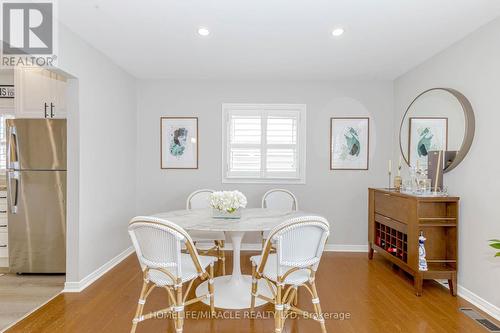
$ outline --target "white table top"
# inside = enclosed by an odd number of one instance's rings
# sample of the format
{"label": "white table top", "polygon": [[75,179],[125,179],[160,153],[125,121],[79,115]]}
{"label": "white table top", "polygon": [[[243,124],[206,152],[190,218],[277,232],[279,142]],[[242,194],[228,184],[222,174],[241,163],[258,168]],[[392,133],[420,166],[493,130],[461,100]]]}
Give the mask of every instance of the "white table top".
{"label": "white table top", "polygon": [[271,230],[276,226],[288,219],[301,216],[312,215],[318,216],[316,214],[312,214],[301,211],[290,212],[271,209],[259,208],[242,209],[240,219],[217,219],[212,217],[212,209],[180,210],[156,214],[153,216],[170,221],[177,224],[186,230],[209,231],[240,231],[244,232],[251,231],[267,231]]}

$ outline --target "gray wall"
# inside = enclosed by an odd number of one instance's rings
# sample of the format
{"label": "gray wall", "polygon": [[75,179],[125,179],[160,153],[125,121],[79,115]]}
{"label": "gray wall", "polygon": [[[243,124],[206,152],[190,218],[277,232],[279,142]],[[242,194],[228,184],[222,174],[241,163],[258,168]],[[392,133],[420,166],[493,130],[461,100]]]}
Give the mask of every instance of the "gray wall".
{"label": "gray wall", "polygon": [[68,282],[79,281],[130,246],[130,242],[126,227],[129,219],[135,215],[136,139],[136,92],[135,79],[101,53],[61,24],[59,30],[59,67],[76,78],[78,82],[72,82],[71,86],[77,89],[77,94],[72,94],[71,101],[76,101],[77,107],[68,113],[68,199],[69,203],[68,216]]}
{"label": "gray wall", "polygon": [[498,178],[500,156],[498,152],[500,115],[500,101],[499,97],[500,83],[500,19],[497,19],[441,53],[399,78],[395,82],[395,122],[398,124],[406,107],[416,95],[427,88],[436,87],[446,87],[458,89],[471,101],[476,114],[476,135],[472,148],[464,161],[454,170],[446,174],[444,180],[451,193],[461,197],[461,212],[459,250],[459,292],[465,295],[469,291],[477,295],[496,306],[496,315],[500,317],[500,294],[498,287],[500,272],[500,260],[493,258],[494,251],[487,246],[487,239],[500,238],[500,220],[498,207],[500,198],[500,182]]}
{"label": "gray wall", "polygon": [[[345,245],[365,245],[367,241],[367,186],[385,186],[387,182],[386,170],[393,143],[393,84],[388,81],[359,82],[247,82],[181,81],[165,81],[147,80],[138,82],[138,122],[137,167],[138,213],[147,214],[176,209],[183,209],[186,198],[191,191],[201,188],[226,189],[239,189],[248,197],[250,207],[258,207],[263,193],[274,186],[288,188],[297,195],[301,209],[324,215],[331,223],[333,232],[328,242]],[[306,185],[221,184],[221,103],[302,103],[307,105],[307,154]],[[333,116],[371,116],[370,171],[329,171],[329,118]],[[199,170],[160,170],[159,126],[160,116],[199,116]],[[256,237],[246,237],[246,242],[257,242]]]}

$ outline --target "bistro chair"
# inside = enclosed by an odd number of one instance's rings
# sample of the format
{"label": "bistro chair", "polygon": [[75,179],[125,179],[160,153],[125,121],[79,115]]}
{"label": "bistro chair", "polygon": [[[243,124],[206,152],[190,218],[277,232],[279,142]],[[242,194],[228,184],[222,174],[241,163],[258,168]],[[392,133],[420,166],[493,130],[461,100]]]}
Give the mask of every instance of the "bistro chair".
{"label": "bistro chair", "polygon": [[[225,237],[224,232],[210,231],[188,231],[196,247],[199,254],[216,256],[219,260],[218,265],[220,265],[220,270],[222,271],[222,275],[226,275],[225,268],[225,253],[224,249],[225,243]],[[186,210],[208,208],[210,207],[209,202],[209,197],[215,191],[210,189],[203,189],[192,192],[188,197],[186,204]]]}
{"label": "bistro chair", "polygon": [[[267,238],[261,255],[251,257],[252,268],[251,311],[254,311],[256,297],[273,303],[275,308],[275,333],[282,333],[286,317],[293,313],[316,320],[320,323],[322,332],[326,332],[325,324],[315,283],[315,276],[329,232],[329,224],[327,220],[321,217],[313,216],[305,216],[291,219],[274,228]],[[314,309],[314,313],[310,313],[299,308],[293,303],[299,287],[306,289],[311,296]],[[272,299],[258,293],[258,282],[261,278],[265,280],[273,295]],[[276,250],[275,254],[270,253],[273,246]]]}
{"label": "bistro chair", "polygon": [[[262,198],[262,203],[261,208],[267,208],[276,209],[290,211],[298,211],[298,201],[296,197],[292,192],[285,189],[271,189],[264,194]],[[262,241],[262,246],[264,246],[265,242],[269,235],[269,231],[261,231]]]}
{"label": "bistro chair", "polygon": [[[166,220],[150,217],[140,216],[132,219],[129,224],[128,230],[143,272],[143,283],[135,316],[133,319],[131,333],[135,332],[138,323],[144,320],[172,315],[176,333],[181,333],[183,329],[184,315],[184,308],[189,305],[210,298],[210,308],[213,315],[215,313],[214,304],[214,294],[213,277],[214,263],[218,258],[207,256],[199,256],[191,238],[187,232],[179,226]],[[148,297],[155,288],[161,288],[167,291],[170,306],[147,314],[143,314],[144,306]],[[202,280],[208,279],[208,294],[186,300],[192,285],[198,276]],[[187,249],[188,254],[180,252],[183,246]],[[187,288],[183,294],[183,286],[188,283]]]}

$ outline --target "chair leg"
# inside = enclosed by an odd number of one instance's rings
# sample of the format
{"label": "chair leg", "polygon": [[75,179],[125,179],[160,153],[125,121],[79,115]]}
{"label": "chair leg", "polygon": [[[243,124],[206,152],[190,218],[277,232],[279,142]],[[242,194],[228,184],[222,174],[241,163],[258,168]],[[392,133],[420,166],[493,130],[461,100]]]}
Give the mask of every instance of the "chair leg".
{"label": "chair leg", "polygon": [[257,287],[256,266],[252,261],[252,278],[251,297],[251,310],[249,311],[253,312],[255,307],[255,300],[257,292]]}
{"label": "chair leg", "polygon": [[294,297],[292,303],[295,306],[297,306],[298,302],[298,287],[295,287]]}
{"label": "chair leg", "polygon": [[135,315],[133,320],[133,324],[131,329],[131,333],[135,333],[137,326],[137,325],[140,320],[141,315],[142,317],[143,307],[144,309],[145,300],[144,298],[146,294],[148,285],[149,283],[144,278],[144,280],[140,295],[138,302],[138,304]]}
{"label": "chair leg", "polygon": [[208,286],[210,297],[210,307],[212,316],[215,316],[214,297],[214,288],[213,284],[214,272],[214,265],[215,264],[211,263],[209,269],[209,277]]}
{"label": "chair leg", "polygon": [[175,309],[175,325],[176,333],[182,333],[183,331],[184,309],[182,290],[182,282],[178,278],[177,285],[175,288],[176,292],[176,305],[177,309]]}
{"label": "chair leg", "polygon": [[276,333],[280,333],[282,332],[283,324],[283,311],[282,292],[282,288],[283,288],[280,282],[280,278],[278,276],[278,282],[276,294],[275,305],[275,331]]}
{"label": "chair leg", "polygon": [[317,319],[318,319],[321,326],[322,333],[326,333],[327,331],[326,332],[325,322],[323,317],[319,299],[314,280],[310,283],[311,285],[311,289],[314,297],[312,301],[316,313]]}
{"label": "chair leg", "polygon": [[225,247],[224,241],[220,241],[219,245],[221,253],[220,260],[221,260],[222,272],[222,276],[226,275],[226,267],[225,260],[226,262],[225,254],[224,245]]}

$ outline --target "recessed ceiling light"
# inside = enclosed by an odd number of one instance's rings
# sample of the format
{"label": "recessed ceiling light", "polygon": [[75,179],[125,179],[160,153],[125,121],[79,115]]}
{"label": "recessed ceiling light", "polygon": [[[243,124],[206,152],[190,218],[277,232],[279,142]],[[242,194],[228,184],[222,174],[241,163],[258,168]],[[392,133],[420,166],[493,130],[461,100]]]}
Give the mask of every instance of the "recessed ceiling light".
{"label": "recessed ceiling light", "polygon": [[204,27],[200,27],[198,30],[198,34],[201,36],[205,36],[204,37],[209,35],[210,34],[210,30],[209,32],[208,28]]}
{"label": "recessed ceiling light", "polygon": [[338,37],[344,34],[344,29],[342,28],[337,28],[333,29],[331,33],[334,37]]}

